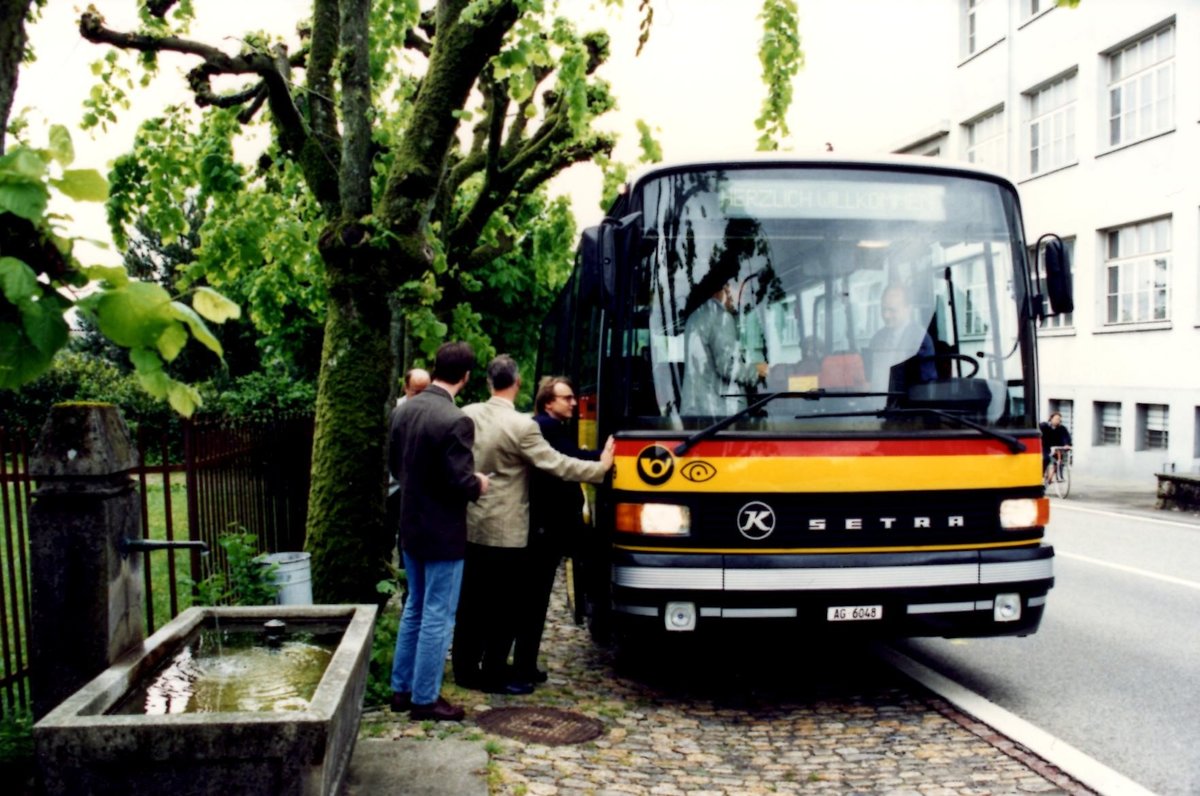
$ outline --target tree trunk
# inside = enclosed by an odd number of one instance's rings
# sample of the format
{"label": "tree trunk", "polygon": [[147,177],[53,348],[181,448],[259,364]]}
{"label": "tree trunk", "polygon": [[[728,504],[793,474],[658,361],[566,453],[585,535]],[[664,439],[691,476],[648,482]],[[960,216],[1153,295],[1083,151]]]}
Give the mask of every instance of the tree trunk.
{"label": "tree trunk", "polygon": [[7,127],[14,97],[17,88],[19,72],[26,46],[26,38],[25,21],[33,0],[0,0],[0,154],[4,153]]}
{"label": "tree trunk", "polygon": [[391,354],[389,346],[390,309],[384,284],[367,285],[361,274],[376,274],[374,262],[355,262],[355,258],[373,260],[377,257],[366,246],[342,264],[331,264],[326,256],[330,287],[317,400],[312,479],[308,510],[306,547],[312,554],[314,598],[317,602],[374,603],[379,599],[375,584],[389,576],[386,564],[395,541],[394,531],[384,527],[386,405],[391,375]]}

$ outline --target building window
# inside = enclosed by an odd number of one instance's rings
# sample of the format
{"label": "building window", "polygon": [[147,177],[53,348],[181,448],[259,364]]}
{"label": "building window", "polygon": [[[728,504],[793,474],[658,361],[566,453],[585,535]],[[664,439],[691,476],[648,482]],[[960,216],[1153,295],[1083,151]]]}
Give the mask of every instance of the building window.
{"label": "building window", "polygon": [[1152,136],[1174,127],[1174,25],[1148,35],[1135,42],[1108,53],[1108,97],[1109,145],[1115,147]]}
{"label": "building window", "polygon": [[1059,413],[1062,418],[1062,425],[1066,427],[1069,432],[1074,433],[1073,414],[1073,400],[1061,399],[1049,399],[1049,414],[1047,418],[1055,413]]}
{"label": "building window", "polygon": [[[1007,0],[959,0],[961,16],[961,26],[960,43],[963,57],[970,57],[988,48],[1003,38],[1007,28],[1008,4]],[[1040,0],[1044,4],[1048,0]]]}
{"label": "building window", "polygon": [[1037,175],[1075,162],[1077,78],[1075,74],[1070,74],[1025,95],[1027,121],[1024,129],[1026,140],[1026,159],[1025,166],[1028,176]]}
{"label": "building window", "polygon": [[[1053,314],[1042,319],[1040,323],[1040,329],[1064,329],[1073,328],[1073,312]],[[1030,260],[1037,256],[1037,274],[1044,291],[1046,277],[1044,257],[1041,253],[1030,247]],[[1068,259],[1073,284],[1074,284],[1075,264],[1074,258],[1075,238],[1062,238]],[[1049,308],[1047,303],[1047,312]]]}
{"label": "building window", "polygon": [[1168,444],[1169,409],[1167,405],[1155,404],[1139,404],[1137,405],[1138,441],[1137,450],[1167,450]]}
{"label": "building window", "polygon": [[1121,442],[1121,404],[1117,402],[1095,402],[1096,431],[1094,441],[1096,446],[1119,446]]}
{"label": "building window", "polygon": [[1054,0],[1022,0],[1022,19],[1028,19],[1037,15],[1043,8],[1047,7],[1047,4],[1054,2]]}
{"label": "building window", "polygon": [[1106,231],[1105,283],[1106,287],[1106,324],[1129,324],[1168,320],[1171,235],[1171,218],[1164,218],[1130,225]]}
{"label": "building window", "polygon": [[1194,437],[1193,458],[1200,458],[1200,407],[1195,407],[1194,430]]}
{"label": "building window", "polygon": [[1007,168],[1006,143],[1003,108],[999,108],[965,124],[967,145],[966,158],[969,162],[990,167],[1003,172]]}

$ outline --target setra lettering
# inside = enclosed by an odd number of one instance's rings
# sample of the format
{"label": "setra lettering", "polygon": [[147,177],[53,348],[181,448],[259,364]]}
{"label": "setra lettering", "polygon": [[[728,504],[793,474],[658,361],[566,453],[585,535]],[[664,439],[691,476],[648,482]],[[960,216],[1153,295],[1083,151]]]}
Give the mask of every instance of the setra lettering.
{"label": "setra lettering", "polygon": [[[964,515],[949,515],[943,520],[929,516],[915,516],[910,519],[891,516],[874,518],[850,517],[832,520],[836,526],[839,522],[845,530],[861,530],[868,529],[897,530],[907,528],[913,529],[952,528],[965,528],[965,519]],[[830,519],[823,517],[807,518],[806,527],[808,531],[824,531],[830,528]]]}

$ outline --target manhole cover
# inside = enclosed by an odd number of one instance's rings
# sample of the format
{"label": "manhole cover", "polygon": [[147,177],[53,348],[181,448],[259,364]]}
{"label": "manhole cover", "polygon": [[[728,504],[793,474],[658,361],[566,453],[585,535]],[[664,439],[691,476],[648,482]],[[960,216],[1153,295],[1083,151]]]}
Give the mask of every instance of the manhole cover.
{"label": "manhole cover", "polygon": [[493,709],[479,716],[476,722],[487,731],[529,742],[551,745],[576,744],[596,738],[603,732],[603,725],[597,720],[578,714],[553,708],[535,707],[511,707]]}

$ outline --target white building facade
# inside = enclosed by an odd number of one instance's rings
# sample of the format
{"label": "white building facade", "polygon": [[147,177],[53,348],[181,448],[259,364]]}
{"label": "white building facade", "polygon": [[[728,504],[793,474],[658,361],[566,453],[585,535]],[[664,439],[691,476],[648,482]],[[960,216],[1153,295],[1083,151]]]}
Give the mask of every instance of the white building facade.
{"label": "white building facade", "polygon": [[1059,410],[1073,435],[1077,468],[1094,475],[1139,480],[1165,470],[1200,470],[1200,66],[1200,3],[1193,0],[1083,0],[1076,9],[1055,7],[1054,0],[957,0],[959,40],[954,90],[943,106],[930,109],[943,118],[895,150],[965,160],[1008,174],[1019,186],[1030,246],[1044,233],[1058,233],[1072,250],[1075,312],[1048,319],[1039,334],[1040,416]]}

